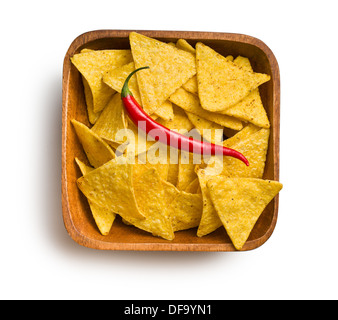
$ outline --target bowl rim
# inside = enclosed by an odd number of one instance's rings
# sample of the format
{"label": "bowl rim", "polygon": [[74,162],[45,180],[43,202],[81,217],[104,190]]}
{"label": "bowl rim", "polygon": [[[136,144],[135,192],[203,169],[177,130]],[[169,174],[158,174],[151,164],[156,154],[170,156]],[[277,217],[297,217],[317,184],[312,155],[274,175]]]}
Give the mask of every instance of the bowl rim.
{"label": "bowl rim", "polygon": [[271,69],[271,80],[273,83],[273,104],[274,116],[272,120],[274,129],[272,132],[274,141],[273,148],[274,159],[273,168],[274,179],[278,181],[280,172],[279,166],[280,130],[280,73],[277,60],[271,49],[261,40],[252,36],[238,33],[191,31],[147,30],[100,29],[82,33],[73,40],[68,49],[65,55],[63,65],[62,90],[62,174],[61,178],[62,190],[61,194],[63,219],[66,230],[73,240],[78,244],[89,248],[103,250],[146,251],[189,251],[242,252],[255,249],[263,245],[271,236],[275,228],[277,222],[279,203],[279,194],[274,199],[273,217],[270,225],[265,234],[260,237],[253,240],[247,241],[241,250],[237,251],[231,243],[218,244],[212,243],[159,243],[155,242],[129,243],[123,242],[119,243],[115,242],[109,242],[91,238],[81,233],[76,227],[71,217],[67,188],[66,153],[68,121],[67,108],[68,104],[67,93],[68,93],[70,69],[71,64],[70,57],[77,52],[77,50],[90,42],[97,40],[111,38],[123,38],[128,37],[130,32],[137,32],[153,38],[171,38],[176,39],[183,38],[187,40],[218,40],[240,42],[258,47],[266,56],[269,62]]}

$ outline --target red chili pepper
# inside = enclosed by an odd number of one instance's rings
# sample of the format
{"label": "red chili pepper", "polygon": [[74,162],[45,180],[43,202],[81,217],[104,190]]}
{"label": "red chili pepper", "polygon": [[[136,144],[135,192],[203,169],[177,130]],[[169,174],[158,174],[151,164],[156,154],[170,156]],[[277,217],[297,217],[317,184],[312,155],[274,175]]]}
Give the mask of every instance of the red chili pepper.
{"label": "red chili pepper", "polygon": [[[121,92],[121,97],[124,105],[130,118],[137,127],[140,121],[144,121],[146,125],[145,128],[145,132],[151,136],[156,140],[175,148],[193,153],[212,155],[220,155],[234,157],[244,162],[249,167],[249,162],[242,154],[235,150],[218,145],[197,140],[183,135],[169,129],[158,123],[146,114],[137,102],[128,87],[128,83],[133,74],[140,70],[150,68],[148,67],[141,67],[130,73],[126,79]],[[159,130],[160,130],[166,134],[164,135],[153,134]]]}

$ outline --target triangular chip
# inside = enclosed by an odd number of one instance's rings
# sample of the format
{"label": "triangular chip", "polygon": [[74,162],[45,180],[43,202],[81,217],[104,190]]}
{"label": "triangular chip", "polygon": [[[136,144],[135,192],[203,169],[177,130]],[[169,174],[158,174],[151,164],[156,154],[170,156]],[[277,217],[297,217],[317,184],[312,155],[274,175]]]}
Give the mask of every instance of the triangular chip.
{"label": "triangular chip", "polygon": [[84,124],[74,119],[71,120],[71,121],[75,129],[77,135],[81,143],[86,154],[90,164],[95,168],[99,167],[114,158],[115,158],[115,153],[107,143],[100,137]]}
{"label": "triangular chip", "polygon": [[[269,128],[270,124],[259,93],[259,88],[256,88],[249,93],[246,97],[233,106],[224,111],[221,111],[220,113],[235,117],[240,119],[244,121],[250,122],[260,127]],[[239,56],[233,62],[240,67],[245,70],[253,71],[249,60],[250,59]]]}
{"label": "triangular chip", "polygon": [[[122,89],[124,83],[126,79],[131,72],[135,70],[134,62],[130,63],[120,67],[115,68],[105,73],[103,77],[103,81],[109,86],[113,89],[120,93]],[[172,103],[167,100],[155,111],[154,115],[158,116],[165,120],[172,120],[174,116],[173,113]],[[130,79],[129,84],[129,88],[134,97],[139,104],[142,105],[142,103],[136,78],[136,75]]]}
{"label": "triangular chip", "polygon": [[227,59],[209,47],[199,42],[196,45],[196,60],[198,87],[198,92],[202,107],[206,110],[214,112],[224,111],[237,103],[249,94],[252,90],[256,89],[260,85],[269,80],[271,76],[264,74],[251,72],[240,67]]}
{"label": "triangular chip", "polygon": [[207,181],[215,176],[208,175],[206,169],[200,169],[196,172],[197,174],[202,194],[203,204],[203,210],[199,226],[197,232],[197,236],[200,237],[204,236],[214,231],[223,225],[215,210],[210,197],[209,191],[207,187]]}
{"label": "triangular chip", "polygon": [[[98,228],[102,235],[107,235],[109,232],[112,226],[115,219],[116,215],[113,211],[108,208],[102,207],[99,206],[88,199],[88,201],[93,217]],[[95,169],[88,166],[82,162],[77,158],[75,158],[76,162],[78,165],[83,175],[85,175]]]}
{"label": "triangular chip", "polygon": [[101,111],[97,112],[94,112],[93,105],[93,98],[91,90],[87,81],[84,77],[82,77],[84,89],[85,97],[86,102],[88,119],[91,124],[94,124],[97,120],[99,117],[101,113]]}
{"label": "triangular chip", "polygon": [[125,218],[126,221],[140,229],[152,233],[153,235],[161,237],[167,240],[174,240],[174,235],[171,222],[171,218],[166,209],[167,205],[166,205],[163,185],[159,176],[155,169],[151,168],[133,180],[133,183],[136,201],[140,210],[145,217],[145,219]]}
{"label": "triangular chip", "polygon": [[125,141],[116,141],[116,135],[119,131],[127,128],[127,121],[124,108],[120,94],[116,93],[111,99],[106,106],[102,112],[99,118],[91,129],[94,132],[102,138],[111,142],[122,143]]}
{"label": "triangular chip", "polygon": [[170,96],[169,100],[183,109],[188,112],[192,113],[210,121],[218,124],[222,126],[236,130],[241,130],[243,127],[242,121],[235,118],[229,116],[208,111],[202,108],[198,96],[191,93],[180,87],[175,93]]}
{"label": "triangular chip", "polygon": [[188,52],[179,49],[166,43],[156,40],[134,32],[131,32],[129,37],[131,49],[136,68],[149,66],[149,70],[143,70],[136,74],[143,107],[148,114],[153,114],[169,97],[173,93],[192,77],[196,74],[196,67],[194,55]]}
{"label": "triangular chip", "polygon": [[94,203],[101,207],[104,207],[120,215],[127,220],[131,218],[139,219],[143,219],[144,215],[140,211],[137,205],[132,182],[133,181],[132,172],[133,165],[125,162],[123,156],[112,160],[98,168],[90,172],[77,180],[78,186],[85,196]]}
{"label": "triangular chip", "polygon": [[130,50],[86,50],[74,55],[71,59],[72,62],[86,80],[91,90],[93,98],[93,111],[96,113],[102,110],[106,105],[114,92],[114,91],[101,80],[104,73],[111,69],[128,63],[132,61],[132,58]]}
{"label": "triangular chip", "polygon": [[208,181],[207,186],[209,190],[211,199],[218,215],[236,249],[240,251],[247,240],[259,217],[266,207],[282,188],[282,184],[276,181],[256,179],[252,178],[234,178],[230,179],[222,177],[216,177]]}

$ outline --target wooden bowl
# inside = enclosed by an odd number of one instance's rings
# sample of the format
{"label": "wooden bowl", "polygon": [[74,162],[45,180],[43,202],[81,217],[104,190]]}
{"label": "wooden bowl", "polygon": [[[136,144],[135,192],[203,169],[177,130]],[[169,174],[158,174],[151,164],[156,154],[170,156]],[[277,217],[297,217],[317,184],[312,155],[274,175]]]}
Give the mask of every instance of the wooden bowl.
{"label": "wooden bowl", "polygon": [[[97,228],[91,213],[87,200],[78,188],[76,182],[81,174],[74,160],[75,156],[85,161],[85,155],[81,146],[71,125],[70,120],[74,118],[89,126],[86,111],[83,86],[80,74],[70,61],[70,57],[84,48],[97,49],[123,49],[130,48],[128,37],[131,30],[100,30],[86,33],[76,38],[70,46],[65,56],[63,70],[63,100],[62,123],[62,203],[64,224],[72,239],[81,245],[92,248],[104,250],[133,250],[156,251],[236,251],[223,227],[210,234],[200,238],[196,236],[196,228],[175,233],[175,240],[169,241],[157,237],[131,226],[126,225],[117,217],[108,236],[102,236]],[[271,80],[260,87],[261,96],[271,124],[271,132],[264,179],[279,180],[279,136],[280,114],[280,76],[277,62],[272,52],[262,41],[247,35],[225,33],[170,31],[136,31],[140,33],[167,42],[174,42],[182,37],[194,46],[196,42],[201,41],[223,55],[241,55],[249,58],[255,71],[271,75]],[[276,196],[261,215],[242,250],[243,251],[255,249],[265,243],[272,233],[276,224],[278,212],[278,196]]]}

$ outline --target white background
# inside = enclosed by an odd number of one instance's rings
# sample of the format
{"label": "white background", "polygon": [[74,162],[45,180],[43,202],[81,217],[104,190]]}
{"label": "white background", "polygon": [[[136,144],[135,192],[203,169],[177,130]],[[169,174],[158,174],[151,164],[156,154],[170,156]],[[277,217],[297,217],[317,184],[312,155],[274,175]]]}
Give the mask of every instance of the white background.
{"label": "white background", "polygon": [[[5,1],[1,7],[1,52],[0,87],[1,125],[0,284],[0,299],[338,299],[338,271],[338,211],[337,207],[338,187],[337,117],[338,113],[338,62],[337,11],[334,7],[335,1],[198,1],[134,1]],[[258,249],[247,252],[226,253],[124,252],[98,251],[80,246],[69,237],[63,225],[61,203],[61,134],[62,72],[63,58],[71,42],[80,34],[97,29],[136,29],[210,31],[242,33],[259,38],[269,46],[278,60],[281,74],[281,127],[280,180],[284,185],[280,198],[279,216],[276,228],[270,239]]]}

